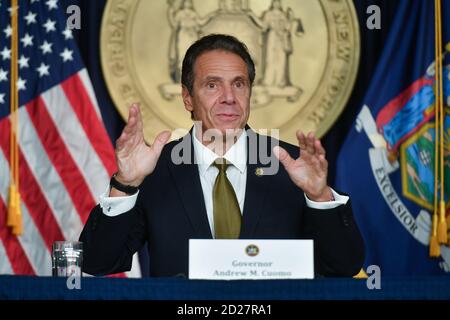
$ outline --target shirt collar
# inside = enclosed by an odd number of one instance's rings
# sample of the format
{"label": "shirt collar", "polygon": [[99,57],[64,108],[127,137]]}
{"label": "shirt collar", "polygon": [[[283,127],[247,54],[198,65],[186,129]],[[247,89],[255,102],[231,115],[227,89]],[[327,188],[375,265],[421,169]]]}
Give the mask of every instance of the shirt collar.
{"label": "shirt collar", "polygon": [[[242,173],[244,172],[246,167],[247,161],[247,134],[245,128],[234,145],[227,151],[223,157],[225,159],[234,166]],[[204,175],[207,170],[216,159],[221,157],[215,153],[210,149],[202,144],[197,138],[196,133],[196,126],[194,126],[192,131],[194,152],[196,162],[198,165],[200,174]]]}

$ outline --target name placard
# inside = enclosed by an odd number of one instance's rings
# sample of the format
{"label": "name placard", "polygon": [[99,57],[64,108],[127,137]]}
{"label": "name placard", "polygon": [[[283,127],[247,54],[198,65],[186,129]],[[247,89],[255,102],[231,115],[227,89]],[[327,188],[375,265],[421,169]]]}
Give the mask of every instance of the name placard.
{"label": "name placard", "polygon": [[313,240],[211,240],[191,239],[189,242],[189,279],[223,280],[256,279],[314,279]]}

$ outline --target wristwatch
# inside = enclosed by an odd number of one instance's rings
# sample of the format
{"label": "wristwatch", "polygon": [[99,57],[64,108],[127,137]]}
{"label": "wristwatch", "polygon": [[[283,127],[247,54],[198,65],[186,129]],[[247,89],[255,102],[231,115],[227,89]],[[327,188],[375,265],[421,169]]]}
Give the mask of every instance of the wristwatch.
{"label": "wristwatch", "polygon": [[137,193],[137,191],[140,189],[137,186],[125,185],[119,182],[115,177],[117,176],[117,172],[113,174],[110,181],[110,186],[120,191],[130,195]]}

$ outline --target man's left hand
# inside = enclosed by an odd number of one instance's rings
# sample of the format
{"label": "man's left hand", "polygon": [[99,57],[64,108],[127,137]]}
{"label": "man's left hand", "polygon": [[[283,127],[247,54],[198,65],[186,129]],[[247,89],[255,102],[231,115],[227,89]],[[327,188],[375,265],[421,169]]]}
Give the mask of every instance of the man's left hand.
{"label": "man's left hand", "polygon": [[328,163],[325,157],[325,151],[320,142],[311,131],[306,137],[301,131],[297,131],[296,134],[299,144],[300,150],[300,155],[297,159],[293,159],[286,150],[278,146],[274,147],[274,152],[276,156],[283,165],[295,185],[302,189],[310,200],[319,202],[326,201],[331,201],[333,197],[331,190],[327,184],[327,179]]}

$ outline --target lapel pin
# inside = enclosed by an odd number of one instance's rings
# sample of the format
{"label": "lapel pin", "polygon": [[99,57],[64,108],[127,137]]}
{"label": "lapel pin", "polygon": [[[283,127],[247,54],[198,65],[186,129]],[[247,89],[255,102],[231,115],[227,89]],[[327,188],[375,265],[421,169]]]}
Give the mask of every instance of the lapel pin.
{"label": "lapel pin", "polygon": [[261,176],[265,173],[264,172],[263,168],[256,168],[255,173],[256,176]]}

